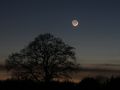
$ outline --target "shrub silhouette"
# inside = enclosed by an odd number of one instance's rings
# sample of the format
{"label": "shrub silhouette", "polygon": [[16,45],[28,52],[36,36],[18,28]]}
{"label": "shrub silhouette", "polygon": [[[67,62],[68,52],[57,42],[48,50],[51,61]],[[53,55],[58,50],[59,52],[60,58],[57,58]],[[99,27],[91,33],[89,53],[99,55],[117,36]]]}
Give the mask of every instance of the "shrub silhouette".
{"label": "shrub silhouette", "polygon": [[79,86],[81,90],[100,90],[101,89],[100,84],[96,79],[92,78],[87,78],[83,79],[80,83]]}
{"label": "shrub silhouette", "polygon": [[30,80],[12,80],[0,81],[0,89],[3,90],[24,90],[22,89],[29,90],[117,90],[115,89],[119,90],[120,88],[120,78],[112,78],[107,80],[106,83],[98,83],[100,82],[96,79],[92,78],[87,78],[83,79],[80,83],[66,82],[54,82],[56,81],[49,82],[45,83],[47,82],[36,81]]}

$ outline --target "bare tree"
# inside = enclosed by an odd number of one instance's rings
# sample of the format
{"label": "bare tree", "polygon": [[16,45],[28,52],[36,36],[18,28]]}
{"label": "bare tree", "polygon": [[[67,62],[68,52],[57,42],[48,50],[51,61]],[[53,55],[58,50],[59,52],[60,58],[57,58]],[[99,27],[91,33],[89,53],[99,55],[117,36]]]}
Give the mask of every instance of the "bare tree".
{"label": "bare tree", "polygon": [[60,38],[54,37],[53,35],[46,33],[48,34],[42,34],[40,35],[26,47],[23,49],[18,53],[14,53],[10,55],[6,61],[6,65],[9,71],[11,71],[13,79],[27,79],[38,80],[42,80],[49,81],[58,78],[66,78],[70,77],[71,73],[73,72],[73,73],[78,69],[78,65],[76,63],[75,59],[75,55],[74,48],[70,46],[69,45],[64,43]]}

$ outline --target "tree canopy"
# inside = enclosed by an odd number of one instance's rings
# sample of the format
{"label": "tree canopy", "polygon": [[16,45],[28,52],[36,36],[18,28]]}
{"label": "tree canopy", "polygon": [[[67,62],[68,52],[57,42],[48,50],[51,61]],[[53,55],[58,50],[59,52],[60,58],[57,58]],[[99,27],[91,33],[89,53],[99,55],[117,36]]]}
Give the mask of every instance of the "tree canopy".
{"label": "tree canopy", "polygon": [[30,42],[27,47],[24,48],[18,52],[12,53],[8,58],[6,61],[6,65],[8,70],[11,71],[11,75],[13,79],[18,79],[22,80],[26,79],[39,80],[49,81],[58,78],[66,78],[70,77],[72,72],[74,73],[79,67],[76,62],[75,54],[74,50],[75,48],[68,45],[69,44],[64,43],[62,39],[55,37],[52,35],[48,33],[44,34],[41,34],[37,37],[33,40],[35,41]]}

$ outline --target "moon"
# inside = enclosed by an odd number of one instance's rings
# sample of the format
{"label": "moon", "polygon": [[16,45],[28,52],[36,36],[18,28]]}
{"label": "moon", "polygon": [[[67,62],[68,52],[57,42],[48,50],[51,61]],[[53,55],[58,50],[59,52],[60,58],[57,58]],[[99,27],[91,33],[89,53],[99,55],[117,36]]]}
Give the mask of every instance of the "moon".
{"label": "moon", "polygon": [[77,27],[79,24],[78,20],[74,19],[73,21],[72,19],[72,25],[75,27]]}

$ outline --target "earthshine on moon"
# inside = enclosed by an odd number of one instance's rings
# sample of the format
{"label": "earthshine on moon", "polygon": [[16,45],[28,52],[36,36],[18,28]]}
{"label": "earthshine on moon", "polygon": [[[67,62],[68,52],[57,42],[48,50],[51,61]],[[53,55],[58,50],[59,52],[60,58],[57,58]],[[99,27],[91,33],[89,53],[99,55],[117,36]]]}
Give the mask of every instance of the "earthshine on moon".
{"label": "earthshine on moon", "polygon": [[72,25],[75,27],[77,27],[79,24],[78,20],[74,19],[73,21],[72,19]]}

